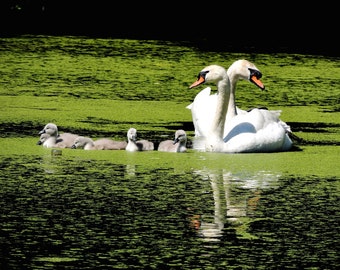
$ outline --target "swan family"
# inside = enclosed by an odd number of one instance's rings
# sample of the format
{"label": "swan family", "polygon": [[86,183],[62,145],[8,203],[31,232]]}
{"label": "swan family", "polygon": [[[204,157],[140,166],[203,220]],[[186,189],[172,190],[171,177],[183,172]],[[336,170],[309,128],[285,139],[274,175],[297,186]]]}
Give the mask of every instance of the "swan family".
{"label": "swan family", "polygon": [[186,107],[191,110],[195,133],[194,148],[198,150],[213,152],[238,153],[271,152],[276,152],[287,151],[291,149],[293,144],[290,136],[291,130],[289,126],[279,118],[281,113],[281,110],[270,110],[258,108],[247,111],[239,109],[236,105],[236,100],[235,96],[237,83],[240,80],[245,80],[250,82],[263,90],[265,87],[261,80],[262,74],[258,68],[252,63],[243,59],[234,62],[227,70],[223,67],[218,65],[210,65],[204,68],[199,72],[197,80],[189,86],[190,90],[204,83],[212,83],[217,85],[217,94],[210,95],[210,88],[206,88],[196,95],[194,101]]}
{"label": "swan family", "polygon": [[[189,90],[204,84],[216,84],[217,92],[213,95],[209,86],[200,91],[195,97],[192,103],[185,107],[191,110],[194,131],[193,150],[212,152],[235,153],[280,152],[290,150],[293,145],[292,139],[293,135],[289,125],[280,119],[281,110],[269,110],[265,108],[256,108],[249,110],[243,110],[236,106],[236,88],[238,81],[245,80],[262,90],[266,89],[261,80],[263,74],[253,63],[243,58],[232,63],[228,69],[216,64],[208,65],[199,72],[197,79],[189,86]],[[143,139],[137,140],[137,130],[132,127],[127,130],[127,141],[116,141],[106,138],[94,140],[90,138],[71,133],[59,133],[57,125],[49,122],[39,133],[40,137],[37,144],[49,148],[53,147],[92,150],[125,150],[129,152],[157,150],[167,152],[187,152],[187,133],[182,129],[176,130],[174,140],[169,139],[159,143],[158,147],[151,141]]]}

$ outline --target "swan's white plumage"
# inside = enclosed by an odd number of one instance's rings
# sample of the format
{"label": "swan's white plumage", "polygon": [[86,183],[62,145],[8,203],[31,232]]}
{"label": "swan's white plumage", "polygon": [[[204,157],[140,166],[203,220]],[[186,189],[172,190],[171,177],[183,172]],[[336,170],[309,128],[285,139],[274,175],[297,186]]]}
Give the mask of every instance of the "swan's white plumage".
{"label": "swan's white plumage", "polygon": [[[211,124],[216,110],[217,102],[217,97],[218,97],[217,93],[211,93],[211,87],[206,87],[198,93],[195,97],[194,101],[186,107],[186,108],[191,110],[193,123],[195,130],[195,135],[196,137],[200,136],[204,136],[206,132],[209,128]],[[236,114],[244,114],[248,111],[243,110],[236,106]]]}
{"label": "swan's white plumage", "polygon": [[289,126],[279,118],[282,111],[278,110],[254,109],[248,112],[237,108],[235,104],[235,92],[237,82],[241,79],[247,80],[252,82],[264,90],[264,86],[260,80],[261,74],[254,64],[246,60],[238,60],[233,63],[227,71],[223,67],[216,65],[211,65],[205,68],[200,72],[198,80],[189,87],[191,88],[196,87],[204,82],[212,82],[216,83],[218,92],[215,94],[210,94],[212,88],[208,87],[197,94],[193,102],[186,107],[191,110],[193,122],[195,129],[195,139],[193,143],[194,148],[200,150],[235,153],[244,152],[265,152],[288,151],[292,146],[292,142],[288,135],[291,131]]}

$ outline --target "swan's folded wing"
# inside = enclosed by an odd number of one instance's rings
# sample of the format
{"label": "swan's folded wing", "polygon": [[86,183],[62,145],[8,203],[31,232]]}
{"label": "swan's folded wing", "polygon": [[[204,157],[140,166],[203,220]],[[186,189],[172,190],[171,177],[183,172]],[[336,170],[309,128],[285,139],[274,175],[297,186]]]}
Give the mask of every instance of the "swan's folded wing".
{"label": "swan's folded wing", "polygon": [[199,92],[196,96],[193,102],[189,105],[191,110],[193,123],[195,128],[195,136],[206,136],[205,132],[210,129],[209,128],[215,114],[217,103],[217,94],[211,94],[211,87],[207,87]]}

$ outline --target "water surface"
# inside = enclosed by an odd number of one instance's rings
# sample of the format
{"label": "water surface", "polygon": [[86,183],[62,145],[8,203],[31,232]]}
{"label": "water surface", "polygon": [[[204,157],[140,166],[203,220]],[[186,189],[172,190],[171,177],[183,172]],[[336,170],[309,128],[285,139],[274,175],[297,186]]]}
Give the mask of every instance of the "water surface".
{"label": "water surface", "polygon": [[[1,112],[0,117],[0,167],[0,218],[0,269],[7,269],[294,269],[339,269],[339,183],[340,173],[338,164],[340,137],[339,96],[339,59],[312,55],[235,53],[202,51],[187,44],[145,40],[96,39],[76,37],[25,36],[0,39],[1,72],[0,87]],[[263,106],[282,110],[282,118],[300,138],[293,151],[282,153],[258,154],[230,154],[197,152],[189,147],[194,136],[190,112],[186,107],[198,92],[187,89],[203,67],[212,63],[228,66],[240,57],[253,61],[262,72],[267,91],[260,92],[245,82],[239,84],[237,94],[238,106],[244,108]],[[47,122],[55,122],[62,132],[73,132],[95,138],[106,137],[125,139],[129,126],[136,127],[141,137],[157,142],[171,138],[177,128],[184,128],[189,134],[188,153],[163,153],[155,151],[135,153],[120,151],[91,151],[63,149],[60,156],[54,156],[50,150],[37,145],[38,133]]]}

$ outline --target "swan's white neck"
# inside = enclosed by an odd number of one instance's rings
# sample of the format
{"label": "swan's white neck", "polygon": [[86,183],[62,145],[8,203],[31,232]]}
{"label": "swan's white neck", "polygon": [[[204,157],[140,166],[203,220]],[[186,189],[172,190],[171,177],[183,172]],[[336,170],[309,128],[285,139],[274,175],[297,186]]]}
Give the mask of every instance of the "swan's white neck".
{"label": "swan's white neck", "polygon": [[226,122],[232,118],[237,115],[235,99],[236,84],[238,79],[236,74],[234,73],[233,73],[229,68],[227,72],[228,76],[229,82],[227,86],[229,88],[228,90],[230,95],[229,100],[226,118]]}
{"label": "swan's white neck", "polygon": [[[208,137],[209,142],[208,143],[208,147],[212,147],[213,145],[217,145],[217,143],[223,141],[223,137],[225,122],[225,116],[228,110],[229,110],[230,102],[229,104],[230,96],[230,82],[228,76],[227,76],[222,80],[220,80],[217,84],[218,95],[217,104],[216,108],[215,115]],[[224,105],[227,104],[229,103],[228,107]],[[212,149],[210,150],[216,151],[216,149]],[[235,103],[235,101],[231,103]]]}
{"label": "swan's white neck", "polygon": [[237,115],[236,105],[235,100],[235,91],[231,90],[235,87],[231,87],[229,101],[226,117],[226,122],[227,122],[232,118]]}

